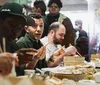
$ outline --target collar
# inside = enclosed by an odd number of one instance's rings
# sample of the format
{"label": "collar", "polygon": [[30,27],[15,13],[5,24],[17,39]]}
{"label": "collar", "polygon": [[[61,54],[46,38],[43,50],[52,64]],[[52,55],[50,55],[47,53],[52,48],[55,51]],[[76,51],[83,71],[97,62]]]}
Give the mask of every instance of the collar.
{"label": "collar", "polygon": [[27,32],[25,35],[25,37],[30,39],[31,41],[39,43],[38,42],[38,40],[34,37],[30,36]]}

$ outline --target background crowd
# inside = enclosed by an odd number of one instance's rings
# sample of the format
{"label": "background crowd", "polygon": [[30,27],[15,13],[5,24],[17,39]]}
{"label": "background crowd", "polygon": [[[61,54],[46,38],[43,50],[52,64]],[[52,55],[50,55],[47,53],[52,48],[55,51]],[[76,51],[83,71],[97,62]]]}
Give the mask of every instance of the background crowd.
{"label": "background crowd", "polygon": [[[7,59],[9,60],[4,63],[8,63],[11,64],[10,68],[8,65],[8,70],[9,70],[6,74],[5,67],[0,67],[0,74],[3,75],[7,75],[11,72],[12,61],[14,60],[16,61],[15,68],[17,69],[15,69],[17,76],[22,75],[24,75],[24,70],[27,69],[34,69],[39,68],[39,69],[47,67],[55,67],[59,65],[63,62],[64,57],[67,57],[67,55],[75,55],[78,53],[79,53],[88,61],[89,61],[88,54],[88,36],[86,32],[82,29],[82,22],[81,20],[77,20],[75,23],[76,27],[77,25],[76,29],[74,29],[70,19],[66,16],[68,15],[61,14],[60,11],[63,6],[62,2],[59,0],[49,0],[48,4],[48,8],[49,12],[48,14],[45,13],[47,8],[44,2],[42,1],[36,1],[33,3],[34,7],[32,8],[27,7],[26,5],[22,5],[14,2],[8,2],[3,5],[0,9],[0,51],[1,51],[0,55],[1,57],[0,58],[3,59],[2,62],[0,60],[0,64],[5,64],[3,63],[1,63]],[[66,51],[65,52],[63,48],[62,50],[63,45],[66,49]],[[13,54],[17,53],[16,54],[16,55]],[[10,54],[9,56],[7,55]]]}

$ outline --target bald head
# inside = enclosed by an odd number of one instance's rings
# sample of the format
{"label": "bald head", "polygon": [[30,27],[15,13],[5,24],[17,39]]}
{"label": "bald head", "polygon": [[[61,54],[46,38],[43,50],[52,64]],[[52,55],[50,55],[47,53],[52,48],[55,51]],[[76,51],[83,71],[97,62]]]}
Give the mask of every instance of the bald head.
{"label": "bald head", "polygon": [[48,33],[49,32],[52,30],[56,31],[55,32],[60,29],[61,29],[65,30],[66,33],[66,31],[65,27],[62,23],[58,22],[55,22],[51,24],[49,28],[49,29]]}
{"label": "bald head", "polygon": [[49,32],[48,34],[49,40],[51,37],[54,41],[52,42],[56,44],[61,44],[64,38],[64,36],[66,32],[65,26],[62,24],[58,22],[55,22],[51,24],[49,28]]}

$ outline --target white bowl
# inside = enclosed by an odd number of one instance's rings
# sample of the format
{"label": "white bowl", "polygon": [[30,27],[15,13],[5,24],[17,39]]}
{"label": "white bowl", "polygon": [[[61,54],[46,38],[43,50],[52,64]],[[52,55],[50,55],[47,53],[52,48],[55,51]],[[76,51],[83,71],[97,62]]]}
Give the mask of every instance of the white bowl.
{"label": "white bowl", "polygon": [[26,69],[25,71],[24,69],[25,75],[28,75],[35,74],[35,70]]}
{"label": "white bowl", "polygon": [[95,81],[98,83],[100,83],[100,72],[98,72],[94,74]]}
{"label": "white bowl", "polygon": [[77,84],[78,85],[96,85],[96,82],[92,80],[79,80]]}

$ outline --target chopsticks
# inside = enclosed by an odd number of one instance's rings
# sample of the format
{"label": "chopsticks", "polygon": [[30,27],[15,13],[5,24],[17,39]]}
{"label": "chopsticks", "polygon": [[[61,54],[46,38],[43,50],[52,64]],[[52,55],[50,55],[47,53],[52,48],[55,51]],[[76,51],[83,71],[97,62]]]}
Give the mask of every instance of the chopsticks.
{"label": "chopsticks", "polygon": [[0,51],[1,53],[6,52],[6,38],[4,37],[2,38],[3,50],[0,44]]}
{"label": "chopsticks", "polygon": [[3,51],[1,47],[1,44],[0,46],[0,53],[3,53]]}
{"label": "chopsticks", "polygon": [[76,53],[81,57],[83,56],[77,51]]}
{"label": "chopsticks", "polygon": [[[81,58],[82,56],[77,50],[76,52]],[[69,46],[72,46],[70,43]]]}
{"label": "chopsticks", "polygon": [[4,37],[2,38],[3,48],[3,52],[6,52],[6,38]]}

